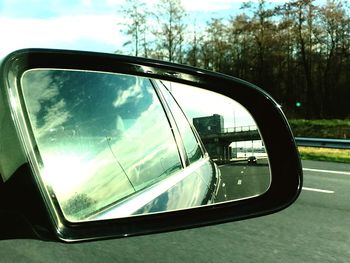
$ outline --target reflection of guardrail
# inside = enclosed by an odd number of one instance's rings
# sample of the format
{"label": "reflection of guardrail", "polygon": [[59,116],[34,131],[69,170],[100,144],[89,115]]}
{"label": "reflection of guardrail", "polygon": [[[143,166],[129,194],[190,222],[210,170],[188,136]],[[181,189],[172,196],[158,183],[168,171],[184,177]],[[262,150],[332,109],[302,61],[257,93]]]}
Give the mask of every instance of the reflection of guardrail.
{"label": "reflection of guardrail", "polygon": [[255,131],[257,130],[257,126],[250,125],[252,126],[247,126],[233,127],[225,128],[221,129],[221,133],[225,133],[240,132],[251,131]]}
{"label": "reflection of guardrail", "polygon": [[316,138],[312,138],[296,137],[295,140],[298,146],[316,147],[325,148],[347,149],[350,149],[350,140],[338,139],[332,139]]}

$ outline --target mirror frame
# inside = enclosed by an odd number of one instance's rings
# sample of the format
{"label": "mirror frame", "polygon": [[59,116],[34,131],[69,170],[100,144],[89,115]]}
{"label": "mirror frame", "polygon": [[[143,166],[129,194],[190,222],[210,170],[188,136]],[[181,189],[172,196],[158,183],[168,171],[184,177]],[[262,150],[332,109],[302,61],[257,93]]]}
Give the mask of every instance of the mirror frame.
{"label": "mirror frame", "polygon": [[[59,240],[69,242],[128,236],[183,229],[245,219],[273,213],[281,210],[293,203],[301,192],[302,184],[302,167],[294,139],[288,123],[280,107],[266,92],[254,85],[242,80],[226,75],[192,67],[156,60],[111,54],[77,51],[40,49],[23,49],[10,54],[3,61],[0,73],[3,88],[0,92],[1,100],[4,104],[6,120],[12,122],[9,132],[13,133],[13,137],[16,142],[12,144],[19,152],[24,168],[20,169],[31,182],[32,191],[36,193],[37,199],[27,201],[33,208],[37,207],[39,216],[34,216],[28,212],[23,212],[24,216],[37,237],[42,239]],[[270,188],[263,194],[257,197],[225,203],[220,203],[196,208],[170,212],[98,221],[72,223],[66,220],[63,215],[52,209],[41,182],[33,168],[28,162],[33,151],[26,138],[26,133],[31,134],[31,130],[26,127],[25,120],[21,119],[22,112],[20,79],[24,72],[36,68],[71,69],[134,75],[182,83],[219,93],[236,101],[246,108],[253,117],[258,127],[266,148],[269,158],[271,178]]]}

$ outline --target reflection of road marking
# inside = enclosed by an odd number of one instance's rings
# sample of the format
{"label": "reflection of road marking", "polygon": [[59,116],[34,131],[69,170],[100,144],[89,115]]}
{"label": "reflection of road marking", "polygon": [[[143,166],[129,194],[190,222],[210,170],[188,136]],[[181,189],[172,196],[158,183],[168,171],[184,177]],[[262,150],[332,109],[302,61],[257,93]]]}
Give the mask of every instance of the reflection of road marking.
{"label": "reflection of road marking", "polygon": [[307,168],[303,168],[303,171],[319,172],[326,173],[341,174],[343,174],[350,175],[350,172],[340,171],[327,170],[313,169]]}
{"label": "reflection of road marking", "polygon": [[326,193],[331,194],[329,193],[334,193],[334,191],[328,190],[319,189],[315,188],[303,187],[302,189],[304,190],[318,192],[322,193]]}
{"label": "reflection of road marking", "polygon": [[242,184],[242,180],[238,180],[237,184],[240,185]]}

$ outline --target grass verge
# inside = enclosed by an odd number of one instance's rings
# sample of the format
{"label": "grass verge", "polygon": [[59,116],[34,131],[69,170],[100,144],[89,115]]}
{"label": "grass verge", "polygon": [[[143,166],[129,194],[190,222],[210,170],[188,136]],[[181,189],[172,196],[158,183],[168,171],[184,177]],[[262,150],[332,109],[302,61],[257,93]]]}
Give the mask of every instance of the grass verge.
{"label": "grass verge", "polygon": [[350,163],[350,150],[344,149],[346,150],[338,149],[325,148],[305,147],[298,147],[299,152],[301,159],[307,160],[328,161],[333,162]]}

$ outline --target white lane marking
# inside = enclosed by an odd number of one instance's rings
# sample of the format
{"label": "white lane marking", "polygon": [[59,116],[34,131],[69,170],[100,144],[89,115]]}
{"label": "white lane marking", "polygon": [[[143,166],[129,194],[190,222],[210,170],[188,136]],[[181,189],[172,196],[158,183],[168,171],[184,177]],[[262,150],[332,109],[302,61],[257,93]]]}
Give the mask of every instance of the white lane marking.
{"label": "white lane marking", "polygon": [[328,190],[319,189],[315,188],[303,187],[302,190],[312,191],[317,192],[323,193],[327,193],[329,194],[334,193],[334,191]]}
{"label": "white lane marking", "polygon": [[307,168],[303,168],[303,171],[319,172],[326,173],[341,174],[343,174],[350,175],[350,172],[341,171],[325,170],[315,169]]}
{"label": "white lane marking", "polygon": [[238,180],[237,184],[240,185],[242,184],[242,180]]}

